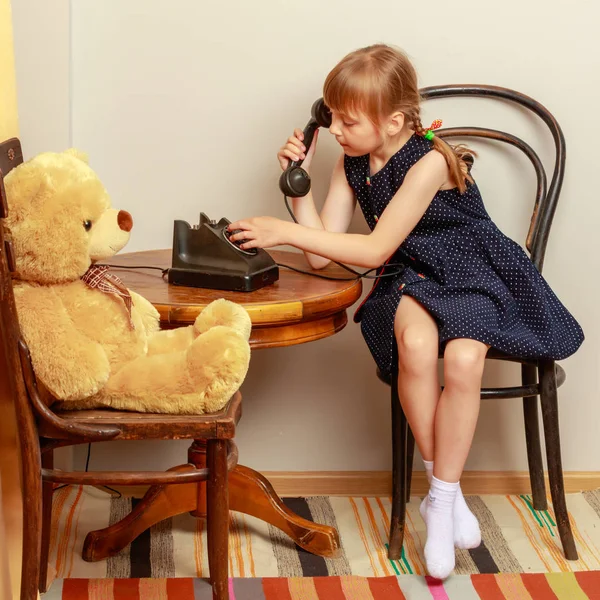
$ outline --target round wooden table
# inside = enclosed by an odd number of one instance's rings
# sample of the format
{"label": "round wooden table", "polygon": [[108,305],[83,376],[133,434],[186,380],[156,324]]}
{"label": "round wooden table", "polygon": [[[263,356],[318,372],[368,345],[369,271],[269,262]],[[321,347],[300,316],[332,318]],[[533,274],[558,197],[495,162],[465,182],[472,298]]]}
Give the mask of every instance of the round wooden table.
{"label": "round wooden table", "polygon": [[[132,266],[149,266],[167,268],[171,266],[171,250],[153,250],[119,255],[110,260],[110,265],[127,267],[112,269],[123,281],[127,287],[142,295],[155,306],[159,313],[162,328],[173,328],[192,324],[196,317],[207,304],[216,299],[223,297],[244,306],[250,315],[253,326],[250,342],[253,348],[281,347],[303,343],[331,336],[342,329],[347,323],[346,309],[355,303],[362,293],[361,280],[345,280],[353,275],[335,264],[314,273],[334,277],[341,277],[342,281],[331,281],[280,268],[280,278],[276,283],[252,292],[234,292],[177,286],[168,284],[158,271],[140,269],[132,270]],[[277,263],[289,265],[300,270],[311,271],[302,254],[293,252],[271,251],[269,253]]]}
{"label": "round wooden table", "polygon": [[[343,329],[347,322],[347,309],[359,299],[362,289],[361,280],[348,280],[352,275],[335,264],[315,273],[342,279],[333,281],[310,276],[280,267],[280,279],[274,284],[250,293],[203,289],[170,285],[159,271],[131,268],[148,266],[166,268],[171,266],[171,250],[154,250],[120,255],[110,260],[114,273],[132,290],[142,295],[158,309],[162,328],[173,328],[192,324],[202,309],[215,299],[224,298],[243,305],[249,312],[253,325],[250,343],[254,349],[290,346],[328,337]],[[339,553],[339,536],[334,528],[314,523],[296,515],[284,505],[264,476],[250,468],[239,465],[229,474],[230,509],[255,516],[281,529],[306,551],[332,558]],[[169,516],[186,512],[201,517],[205,516],[204,484],[180,484],[176,486],[162,486],[150,489],[139,506],[143,506],[143,518],[126,518],[107,529],[93,532],[95,538],[101,538],[106,552],[125,545],[145,529]],[[269,251],[275,262],[310,271],[302,254],[282,251]],[[188,459],[199,467],[205,464],[202,441],[196,440],[190,449]]]}

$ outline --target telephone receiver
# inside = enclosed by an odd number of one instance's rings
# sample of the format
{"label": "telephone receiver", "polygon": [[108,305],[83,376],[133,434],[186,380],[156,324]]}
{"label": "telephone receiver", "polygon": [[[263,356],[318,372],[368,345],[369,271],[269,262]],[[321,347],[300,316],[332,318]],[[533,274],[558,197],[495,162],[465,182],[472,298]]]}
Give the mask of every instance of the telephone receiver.
{"label": "telephone receiver", "polygon": [[[291,161],[287,168],[280,176],[279,185],[282,192],[285,196],[294,197],[303,197],[309,193],[311,186],[310,175],[301,167],[303,160],[297,161]],[[303,143],[306,148],[306,155],[311,145],[315,134],[318,127],[330,128],[332,120],[331,112],[324,102],[323,98],[319,98],[313,104],[311,110],[311,118],[303,131],[304,136]]]}

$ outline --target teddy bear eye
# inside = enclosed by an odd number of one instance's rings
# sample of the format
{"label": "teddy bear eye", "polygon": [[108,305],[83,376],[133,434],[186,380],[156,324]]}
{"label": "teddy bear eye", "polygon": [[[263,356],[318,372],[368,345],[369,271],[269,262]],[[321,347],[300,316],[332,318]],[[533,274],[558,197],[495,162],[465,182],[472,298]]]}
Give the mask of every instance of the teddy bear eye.
{"label": "teddy bear eye", "polygon": [[84,228],[86,231],[90,231],[92,227],[92,222],[89,220],[85,220],[83,224]]}

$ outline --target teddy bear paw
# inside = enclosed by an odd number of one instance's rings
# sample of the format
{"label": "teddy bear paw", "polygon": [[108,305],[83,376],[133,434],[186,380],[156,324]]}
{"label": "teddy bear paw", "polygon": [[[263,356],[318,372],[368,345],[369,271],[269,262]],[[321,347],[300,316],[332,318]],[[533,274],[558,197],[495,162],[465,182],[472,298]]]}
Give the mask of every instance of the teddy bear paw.
{"label": "teddy bear paw", "polygon": [[215,326],[222,326],[229,327],[241,333],[246,340],[249,340],[252,325],[250,317],[246,309],[242,306],[236,303],[221,298],[210,303],[197,317],[193,327],[198,335],[203,334]]}
{"label": "teddy bear paw", "polygon": [[189,376],[195,391],[204,394],[205,412],[213,412],[220,409],[240,387],[248,371],[250,356],[250,347],[244,335],[233,329],[225,326],[218,325],[213,327],[194,341],[187,352],[187,360]]}

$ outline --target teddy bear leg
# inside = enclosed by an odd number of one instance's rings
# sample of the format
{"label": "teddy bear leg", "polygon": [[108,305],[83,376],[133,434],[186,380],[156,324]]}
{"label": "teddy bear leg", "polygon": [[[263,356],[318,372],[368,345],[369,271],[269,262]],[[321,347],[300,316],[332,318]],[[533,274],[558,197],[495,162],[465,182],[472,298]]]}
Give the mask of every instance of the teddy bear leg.
{"label": "teddy bear leg", "polygon": [[249,365],[250,351],[249,345],[242,335],[229,328],[217,326],[196,339],[186,351],[140,357],[125,366],[112,376],[95,400],[117,409],[176,414],[199,414],[220,410],[240,386],[244,379]]}
{"label": "teddy bear leg", "polygon": [[214,412],[220,410],[228,401],[231,396],[239,389],[247,374],[250,358],[250,347],[243,333],[228,327],[218,325],[213,327],[198,337],[188,350],[187,357],[190,377],[197,387],[204,390],[204,403],[206,412]]}
{"label": "teddy bear leg", "polygon": [[155,333],[149,337],[147,355],[149,356],[187,350],[197,336],[197,334],[193,326],[189,326],[170,330],[162,330]]}
{"label": "teddy bear leg", "polygon": [[193,326],[183,327],[172,330],[164,330],[156,332],[149,338],[148,355],[162,354],[170,352],[186,350],[198,336],[203,334],[215,326],[222,326],[229,327],[239,332],[248,340],[250,335],[251,327],[251,321],[247,312],[242,306],[224,299],[219,299],[210,303],[197,317]]}

